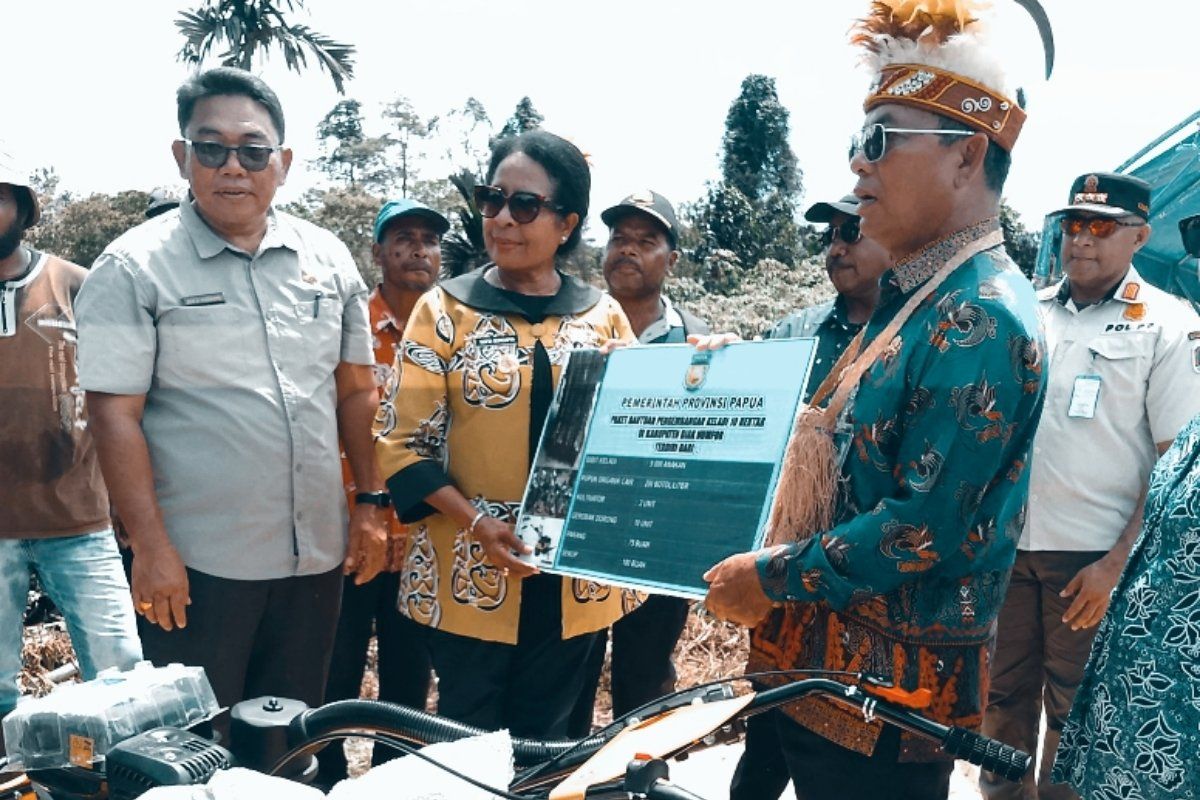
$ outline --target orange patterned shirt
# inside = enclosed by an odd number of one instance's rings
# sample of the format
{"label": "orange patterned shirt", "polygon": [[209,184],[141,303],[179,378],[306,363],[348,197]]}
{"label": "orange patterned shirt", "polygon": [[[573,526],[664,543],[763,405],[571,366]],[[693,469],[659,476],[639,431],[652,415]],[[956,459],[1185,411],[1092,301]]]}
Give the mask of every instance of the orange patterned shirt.
{"label": "orange patterned shirt", "polygon": [[[374,369],[376,384],[382,398],[383,389],[394,370],[395,352],[403,337],[404,321],[396,319],[377,286],[370,294],[368,304],[375,362]],[[389,515],[389,539],[385,571],[397,573],[403,566],[405,555],[405,540],[407,533],[407,526],[400,522],[396,514]],[[357,491],[348,460],[343,450],[341,454],[343,480],[348,504],[352,509]]]}

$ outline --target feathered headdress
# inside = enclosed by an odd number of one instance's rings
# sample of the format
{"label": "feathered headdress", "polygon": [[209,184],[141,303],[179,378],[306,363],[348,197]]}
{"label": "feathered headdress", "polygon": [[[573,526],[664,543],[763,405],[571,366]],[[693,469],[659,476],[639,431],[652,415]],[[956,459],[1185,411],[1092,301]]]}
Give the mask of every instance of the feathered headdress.
{"label": "feathered headdress", "polygon": [[[851,42],[864,48],[864,61],[877,76],[863,107],[865,111],[884,103],[897,103],[915,106],[959,121],[981,131],[1006,150],[1012,150],[1026,114],[1013,97],[1000,56],[990,45],[986,13],[992,8],[986,0],[875,0],[867,17],[859,20],[852,30]],[[1048,76],[1053,63],[1053,41],[1045,14],[1037,0],[1016,0],[1034,16],[1046,48]]]}

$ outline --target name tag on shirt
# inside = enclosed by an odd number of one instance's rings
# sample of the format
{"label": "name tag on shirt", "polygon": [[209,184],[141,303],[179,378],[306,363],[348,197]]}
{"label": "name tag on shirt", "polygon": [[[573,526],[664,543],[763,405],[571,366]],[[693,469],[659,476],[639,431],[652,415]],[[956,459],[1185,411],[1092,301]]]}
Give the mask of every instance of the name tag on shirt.
{"label": "name tag on shirt", "polygon": [[180,301],[181,305],[189,307],[204,306],[224,304],[226,302],[222,292],[213,292],[211,293],[181,297]]}
{"label": "name tag on shirt", "polygon": [[1101,378],[1096,375],[1080,375],[1075,378],[1073,390],[1068,410],[1068,416],[1072,418],[1082,418],[1089,419],[1094,418],[1101,386]]}

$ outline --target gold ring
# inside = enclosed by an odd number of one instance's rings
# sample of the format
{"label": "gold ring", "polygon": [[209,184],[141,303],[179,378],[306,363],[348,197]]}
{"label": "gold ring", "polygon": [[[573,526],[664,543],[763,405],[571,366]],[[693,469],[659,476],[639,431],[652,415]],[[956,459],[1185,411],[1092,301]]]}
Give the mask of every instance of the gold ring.
{"label": "gold ring", "polygon": [[146,611],[153,607],[153,603],[146,601],[142,601],[137,603],[137,608],[142,611]]}

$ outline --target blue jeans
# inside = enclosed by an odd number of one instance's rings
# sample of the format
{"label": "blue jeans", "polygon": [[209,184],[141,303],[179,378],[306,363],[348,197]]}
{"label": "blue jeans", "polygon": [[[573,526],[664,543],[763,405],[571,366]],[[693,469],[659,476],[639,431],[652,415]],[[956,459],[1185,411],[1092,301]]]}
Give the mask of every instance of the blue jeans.
{"label": "blue jeans", "polygon": [[108,530],[98,533],[56,538],[0,540],[0,717],[15,709],[19,695],[17,678],[22,666],[21,654],[24,613],[27,605],[30,570],[35,571],[43,588],[62,612],[84,679],[89,681],[101,670],[111,667],[127,669],[143,658],[129,589],[113,532]]}

